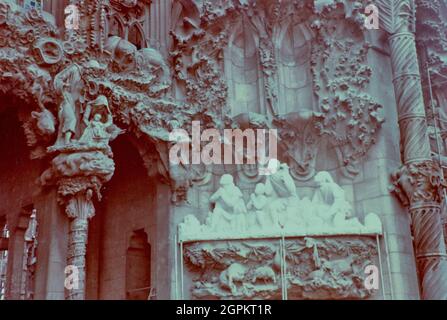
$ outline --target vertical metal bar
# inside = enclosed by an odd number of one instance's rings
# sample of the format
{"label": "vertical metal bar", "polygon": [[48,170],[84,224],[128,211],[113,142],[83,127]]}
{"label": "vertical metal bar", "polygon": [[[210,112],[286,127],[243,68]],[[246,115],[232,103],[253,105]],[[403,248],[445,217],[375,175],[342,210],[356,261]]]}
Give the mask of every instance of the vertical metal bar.
{"label": "vertical metal bar", "polygon": [[391,300],[394,300],[394,290],[391,272],[391,268],[389,256],[389,250],[387,236],[386,232],[383,233],[384,240],[386,257],[387,263],[387,267],[388,271],[390,288]]}
{"label": "vertical metal bar", "polygon": [[280,260],[281,278],[281,297],[283,301],[285,299],[284,288],[284,276],[283,261],[282,257],[283,255],[283,251],[282,253],[283,248],[282,244],[282,240],[280,237],[279,242],[279,252],[281,260]]}
{"label": "vertical metal bar", "polygon": [[175,258],[174,256],[175,268],[175,299],[178,300],[179,300],[179,291],[178,280],[179,282],[178,275],[178,235],[178,229],[177,232],[175,235],[175,245],[174,252]]}
{"label": "vertical metal bar", "polygon": [[380,270],[380,274],[382,290],[383,300],[386,300],[385,285],[384,280],[382,263],[381,254],[381,249],[379,236],[377,233],[376,237],[377,247],[379,263]]}
{"label": "vertical metal bar", "polygon": [[288,296],[287,279],[287,269],[286,254],[285,239],[284,235],[282,235],[283,251],[282,249],[283,255],[283,259],[284,277],[284,291],[285,297],[284,295],[285,300],[288,300]]}
{"label": "vertical metal bar", "polygon": [[184,297],[184,283],[183,274],[184,270],[183,265],[184,264],[183,257],[183,242],[184,241],[180,240],[180,282],[181,294],[180,296],[183,301]]}

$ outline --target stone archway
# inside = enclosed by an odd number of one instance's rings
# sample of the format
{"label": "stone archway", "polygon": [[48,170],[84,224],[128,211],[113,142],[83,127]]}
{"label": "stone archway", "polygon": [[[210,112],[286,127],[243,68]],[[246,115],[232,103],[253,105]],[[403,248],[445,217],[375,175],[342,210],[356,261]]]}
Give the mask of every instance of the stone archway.
{"label": "stone archway", "polygon": [[[36,250],[32,252],[26,248],[27,242],[25,238],[26,231],[31,220],[30,216],[34,207],[35,180],[39,177],[39,166],[34,164],[28,157],[28,150],[24,134],[20,125],[18,111],[12,106],[19,101],[13,101],[3,95],[2,100],[10,105],[6,108],[3,102],[0,106],[0,148],[2,155],[0,162],[0,259],[1,294],[2,299],[14,299],[29,300],[35,296],[34,284],[35,264],[31,264],[31,258],[36,259]],[[9,234],[3,234],[6,226]]]}
{"label": "stone archway", "polygon": [[[101,200],[101,187],[112,178],[115,168],[112,149],[108,143],[125,130],[133,132],[143,139],[151,139],[155,142],[168,136],[161,120],[167,114],[174,119],[178,114],[172,111],[178,105],[165,99],[166,93],[170,86],[169,70],[163,57],[155,50],[148,48],[138,50],[130,43],[118,37],[105,38],[95,26],[83,24],[81,30],[68,30],[62,36],[52,22],[36,10],[26,11],[12,3],[0,3],[0,70],[0,93],[18,97],[32,108],[21,117],[32,159],[43,159],[46,167],[40,178],[41,185],[56,188],[59,202],[70,220],[67,264],[77,269],[79,277],[77,289],[67,290],[66,295],[68,299],[83,299],[85,295],[85,255],[88,232],[88,221],[95,214],[94,199]],[[82,7],[80,11],[81,19],[88,20],[98,13]],[[150,161],[158,161],[156,155]],[[157,130],[158,135],[151,130]]]}

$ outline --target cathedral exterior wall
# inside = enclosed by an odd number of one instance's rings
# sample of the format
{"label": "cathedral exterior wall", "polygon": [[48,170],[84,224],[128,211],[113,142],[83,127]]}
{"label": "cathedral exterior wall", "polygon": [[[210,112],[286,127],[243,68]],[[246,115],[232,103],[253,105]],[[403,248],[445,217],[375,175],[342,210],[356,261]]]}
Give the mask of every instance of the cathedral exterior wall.
{"label": "cathedral exterior wall", "polygon": [[[10,238],[1,238],[8,246],[5,298],[11,299],[353,299],[447,299],[445,219],[441,204],[445,199],[445,137],[443,116],[446,100],[442,85],[432,85],[430,74],[446,72],[443,46],[433,44],[428,35],[435,34],[443,44],[441,19],[447,6],[443,1],[398,1],[394,9],[395,1],[376,1],[380,15],[379,28],[367,28],[366,1],[241,1],[235,0],[43,1],[43,11],[23,8],[25,2],[8,0],[0,4],[0,100],[0,133],[7,137],[0,146],[0,221],[7,226]],[[196,137],[194,123],[219,135],[227,129],[249,132],[275,131],[276,157],[266,160],[256,153],[254,164],[249,162],[248,147],[243,148],[245,163],[204,163],[203,150],[212,150],[214,156],[229,146],[225,136],[213,140]],[[171,151],[182,144],[171,133],[181,130],[187,138],[185,162],[173,163]],[[365,284],[370,266],[380,274],[378,287],[370,288]],[[421,22],[428,16],[439,23],[439,27]],[[202,150],[198,164],[193,161],[195,148]],[[63,15],[67,5],[73,4],[68,19]]]}

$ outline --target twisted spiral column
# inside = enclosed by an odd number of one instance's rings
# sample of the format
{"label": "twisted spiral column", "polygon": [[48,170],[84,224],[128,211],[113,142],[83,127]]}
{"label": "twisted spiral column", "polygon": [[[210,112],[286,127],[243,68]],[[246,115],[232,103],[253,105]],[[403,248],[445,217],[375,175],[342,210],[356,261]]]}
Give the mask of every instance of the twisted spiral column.
{"label": "twisted spiral column", "polygon": [[419,206],[413,206],[410,208],[413,224],[412,228],[415,246],[415,251],[422,289],[422,298],[428,300],[436,299],[437,300],[447,300],[447,292],[446,288],[447,280],[447,258],[440,213],[440,206],[436,203],[425,203]]}
{"label": "twisted spiral column", "polygon": [[406,163],[418,161],[431,160],[431,156],[429,140],[427,133],[426,119],[417,54],[414,34],[407,32],[401,32],[391,36],[389,40],[394,79],[393,80],[397,103],[399,123],[403,149],[403,161]]}
{"label": "twisted spiral column", "polygon": [[[432,163],[430,145],[428,136],[423,96],[415,40],[415,35],[411,32],[406,30],[393,33],[389,39],[393,72],[393,80],[398,110],[399,125],[401,136],[402,153],[404,165],[407,169],[410,164],[425,164],[435,172],[438,168]],[[432,187],[430,175],[421,175],[406,169],[406,174],[412,177],[411,187],[403,186],[410,201],[410,212],[412,220],[412,230],[418,271],[421,287],[421,295],[424,300],[442,300],[447,299],[447,263],[443,230],[440,209],[440,203],[432,200],[439,198],[434,194],[438,192],[437,187]]]}

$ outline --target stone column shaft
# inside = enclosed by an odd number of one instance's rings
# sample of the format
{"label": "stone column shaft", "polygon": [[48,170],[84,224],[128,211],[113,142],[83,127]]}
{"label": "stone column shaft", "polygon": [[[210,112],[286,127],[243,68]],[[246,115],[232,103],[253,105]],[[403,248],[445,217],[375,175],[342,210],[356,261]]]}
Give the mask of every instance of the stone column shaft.
{"label": "stone column shaft", "polygon": [[407,182],[402,184],[409,200],[415,251],[421,287],[421,295],[424,300],[438,299],[443,300],[447,299],[447,262],[445,252],[445,243],[441,219],[439,198],[437,194],[439,185],[435,186],[432,180],[439,171],[439,166],[432,161],[429,139],[427,133],[427,128],[422,89],[414,34],[408,31],[398,31],[390,36],[389,40],[393,70],[393,80],[397,103],[402,152],[404,165],[402,176],[408,177]]}
{"label": "stone column shaft", "polygon": [[95,210],[91,200],[91,190],[87,190],[86,194],[75,194],[69,201],[66,210],[67,215],[71,218],[70,225],[68,249],[67,261],[67,265],[75,269],[72,274],[74,281],[69,289],[66,290],[66,298],[69,300],[85,300],[86,264],[86,252],[88,237],[88,220],[93,217]]}

